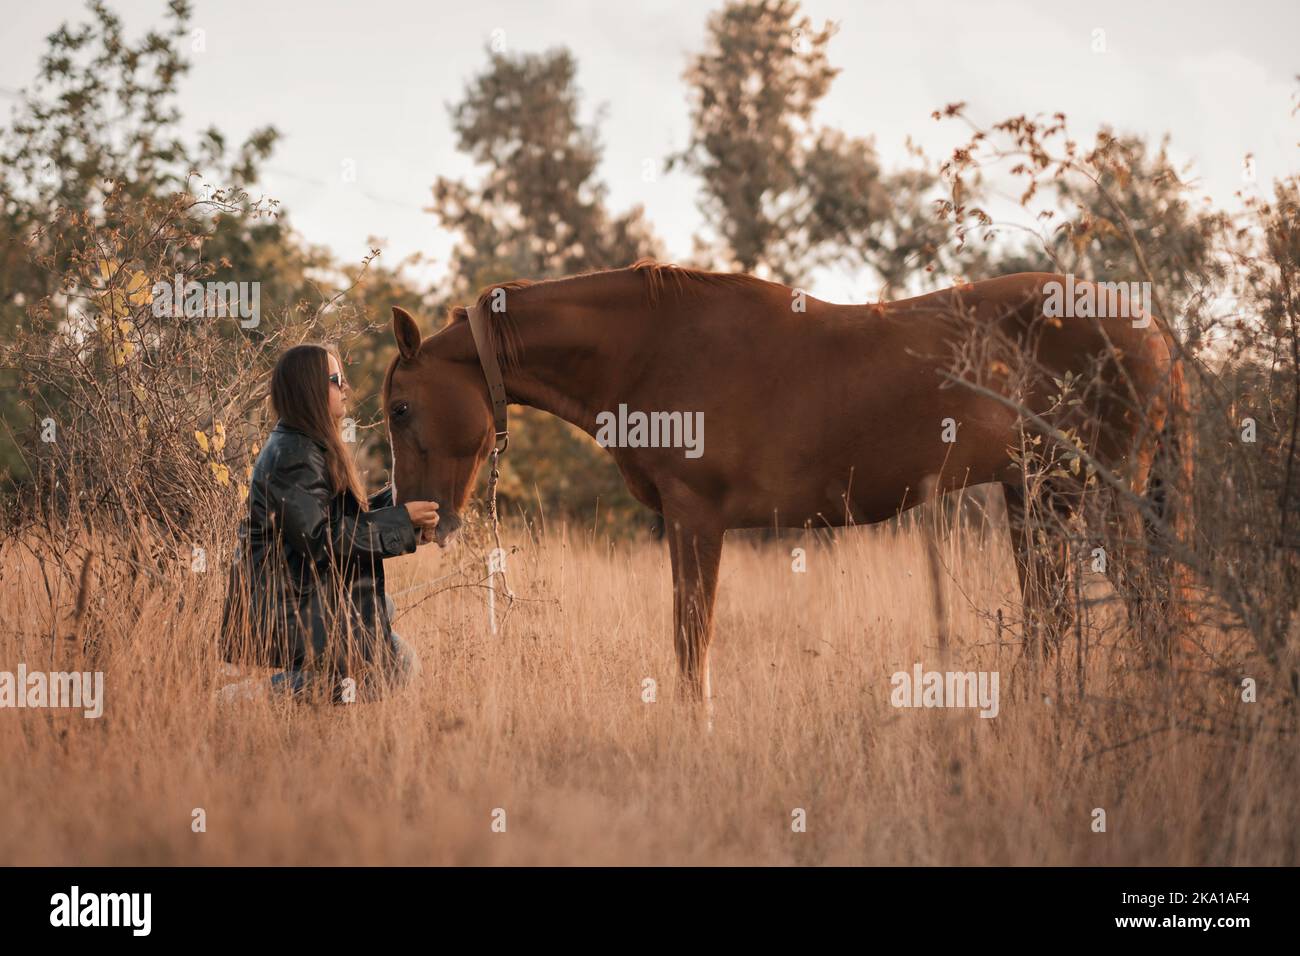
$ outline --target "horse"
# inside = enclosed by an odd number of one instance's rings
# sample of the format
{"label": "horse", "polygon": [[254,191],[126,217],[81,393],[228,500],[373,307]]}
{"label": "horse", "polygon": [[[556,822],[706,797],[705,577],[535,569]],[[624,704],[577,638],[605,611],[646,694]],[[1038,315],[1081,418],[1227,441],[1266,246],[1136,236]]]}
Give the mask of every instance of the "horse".
{"label": "horse", "polygon": [[[394,356],[382,382],[382,403],[390,437],[395,501],[435,500],[441,508],[434,540],[444,548],[455,531],[481,465],[507,444],[506,403],[533,406],[577,426],[606,446],[634,498],[664,518],[673,580],[674,640],[681,694],[701,702],[712,698],[709,651],[723,537],[729,529],[874,524],[969,484],[1002,484],[1013,528],[1023,527],[1028,508],[1024,442],[1026,421],[1075,447],[1076,462],[1052,475],[1057,507],[1077,508],[1089,475],[1102,474],[1128,505],[1119,524],[1148,543],[1168,532],[1173,489],[1190,479],[1190,456],[1174,430],[1187,405],[1186,387],[1170,329],[1147,312],[1101,317],[1057,317],[1049,305],[1061,286],[1106,295],[1100,285],[1048,273],[1025,273],[983,280],[887,304],[834,304],[750,274],[711,272],[641,259],[630,266],[555,279],[496,283],[483,289],[472,307],[454,306],[445,325],[426,339],[408,311],[393,307]],[[1028,534],[1013,535],[1026,609],[1039,582]],[[988,343],[1015,346],[1030,371],[1013,382],[1011,354]],[[1109,387],[1078,386],[1084,399],[1062,401],[1061,384],[1086,381]],[[702,424],[695,455],[683,439],[687,419]],[[1046,420],[1060,405],[1077,417]],[[641,412],[639,440],[626,423]]]}

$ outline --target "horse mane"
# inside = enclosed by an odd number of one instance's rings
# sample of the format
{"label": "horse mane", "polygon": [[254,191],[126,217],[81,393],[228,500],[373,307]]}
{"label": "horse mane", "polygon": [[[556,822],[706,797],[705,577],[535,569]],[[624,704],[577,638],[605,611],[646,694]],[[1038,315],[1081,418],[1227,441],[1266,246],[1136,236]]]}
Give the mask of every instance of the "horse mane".
{"label": "horse mane", "polygon": [[[627,267],[592,270],[567,276],[539,280],[519,279],[489,285],[480,291],[475,303],[498,322],[509,313],[490,310],[491,299],[501,290],[507,293],[537,286],[560,284],[609,276],[627,272],[638,273],[644,278],[648,304],[657,305],[665,287],[670,283],[679,296],[686,297],[696,290],[691,286],[722,285],[737,285],[755,287],[764,287],[776,284],[747,273],[727,273],[682,266],[675,263],[657,261],[652,257],[642,257]],[[469,319],[467,311],[462,305],[450,308],[448,325]]]}
{"label": "horse mane", "polygon": [[[547,282],[560,280],[542,280],[517,279],[490,285],[481,290],[476,300],[476,306],[489,318],[486,326],[491,342],[491,347],[496,353],[503,369],[516,368],[522,356],[522,346],[517,327],[508,310],[497,311],[492,308],[493,300],[502,292],[507,294],[527,288]],[[454,306],[449,311],[449,318],[444,329],[461,322],[468,322],[468,310],[463,306]]]}
{"label": "horse mane", "polygon": [[692,291],[687,284],[704,285],[738,285],[756,287],[771,285],[768,281],[747,273],[726,273],[681,266],[674,263],[659,262],[651,257],[642,257],[627,268],[642,274],[646,280],[648,300],[652,305],[656,304],[667,280],[671,280],[679,296],[685,297]]}

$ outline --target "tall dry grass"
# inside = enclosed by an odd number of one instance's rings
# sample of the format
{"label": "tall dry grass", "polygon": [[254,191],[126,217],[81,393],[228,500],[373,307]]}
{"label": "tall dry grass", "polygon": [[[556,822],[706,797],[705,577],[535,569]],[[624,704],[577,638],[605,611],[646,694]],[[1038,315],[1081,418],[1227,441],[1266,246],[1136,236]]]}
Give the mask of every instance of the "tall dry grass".
{"label": "tall dry grass", "polygon": [[[951,642],[945,664],[924,526],[898,526],[774,540],[730,539],[724,556],[712,668],[718,710],[710,733],[695,709],[675,700],[667,550],[654,541],[609,544],[557,527],[535,538],[509,529],[511,584],[519,597],[501,634],[491,635],[478,572],[423,588],[474,554],[429,548],[389,564],[399,632],[416,646],[424,666],[415,686],[385,702],[345,706],[217,705],[213,693],[226,681],[214,642],[224,582],[219,567],[193,574],[179,561],[174,576],[87,598],[91,610],[75,629],[76,590],[46,593],[34,552],[11,538],[0,555],[4,617],[0,669],[101,667],[106,673],[106,709],[99,721],[52,710],[0,710],[0,863],[11,864],[1296,864],[1299,823],[1294,716],[1272,704],[1269,686],[1249,705],[1221,678],[1150,670],[1097,580],[1086,581],[1093,608],[1075,646],[1042,661],[1020,652],[1015,573],[1005,529],[948,525],[939,551]],[[890,675],[918,662],[930,669],[996,669],[1001,675],[1000,714],[983,720],[971,710],[897,709],[890,705]],[[807,548],[807,572],[793,572],[790,549]],[[807,832],[791,832],[794,809],[806,810]],[[1106,833],[1093,832],[1093,808],[1106,810]],[[657,701],[643,701],[645,678],[657,681]],[[206,833],[191,829],[196,807],[206,814]],[[505,810],[506,832],[491,829],[497,808]],[[89,589],[110,586],[90,571]]]}

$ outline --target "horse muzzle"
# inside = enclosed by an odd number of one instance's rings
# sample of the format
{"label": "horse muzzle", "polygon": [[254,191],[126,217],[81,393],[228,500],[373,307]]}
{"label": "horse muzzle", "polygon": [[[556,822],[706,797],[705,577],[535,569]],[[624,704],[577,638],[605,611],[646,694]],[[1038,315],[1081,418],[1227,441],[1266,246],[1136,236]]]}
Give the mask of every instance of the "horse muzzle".
{"label": "horse muzzle", "polygon": [[453,511],[439,511],[439,520],[434,530],[434,540],[438,547],[446,548],[461,526],[462,522],[458,515]]}

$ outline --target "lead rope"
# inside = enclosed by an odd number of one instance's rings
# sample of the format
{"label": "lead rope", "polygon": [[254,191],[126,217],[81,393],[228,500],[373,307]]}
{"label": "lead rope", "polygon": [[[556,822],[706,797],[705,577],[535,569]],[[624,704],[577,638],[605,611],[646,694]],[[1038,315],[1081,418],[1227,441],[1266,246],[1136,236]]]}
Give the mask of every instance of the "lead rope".
{"label": "lead rope", "polygon": [[[497,506],[496,490],[500,475],[497,463],[499,453],[495,448],[491,454],[488,488],[488,513],[490,517],[495,548],[488,556],[488,576],[484,579],[495,596],[494,580],[499,574],[502,584],[502,592],[507,599],[506,613],[502,617],[501,623],[504,624],[506,617],[513,606],[516,596],[510,587],[507,579],[505,565],[506,553],[501,544]],[[392,593],[389,597],[396,597],[425,588],[460,575],[466,570],[466,566],[457,570]]]}
{"label": "lead rope", "polygon": [[512,607],[515,597],[509,585],[505,568],[506,553],[502,547],[499,531],[497,500],[497,486],[500,475],[498,467],[499,449],[494,447],[490,456],[490,468],[488,486],[488,512],[491,524],[495,548],[493,553],[494,559],[489,561],[489,583],[497,575],[501,577],[502,588],[507,600],[506,615],[503,615],[502,624]]}

